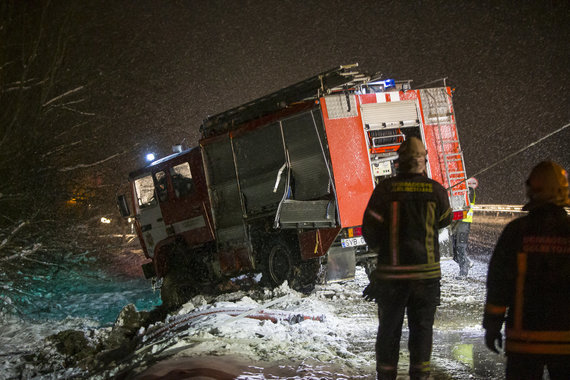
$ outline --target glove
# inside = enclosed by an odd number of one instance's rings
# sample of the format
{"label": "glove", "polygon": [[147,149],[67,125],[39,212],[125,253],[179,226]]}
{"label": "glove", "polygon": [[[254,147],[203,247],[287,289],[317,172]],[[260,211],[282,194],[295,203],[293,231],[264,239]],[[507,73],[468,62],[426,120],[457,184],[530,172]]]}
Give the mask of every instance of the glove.
{"label": "glove", "polygon": [[375,281],[371,281],[369,285],[363,290],[363,296],[366,301],[376,302],[379,297],[380,290],[379,287]]}
{"label": "glove", "polygon": [[490,330],[486,330],[485,337],[485,344],[487,348],[496,353],[499,354],[497,347],[502,349],[502,335],[500,331],[501,330],[492,330],[488,329]]}

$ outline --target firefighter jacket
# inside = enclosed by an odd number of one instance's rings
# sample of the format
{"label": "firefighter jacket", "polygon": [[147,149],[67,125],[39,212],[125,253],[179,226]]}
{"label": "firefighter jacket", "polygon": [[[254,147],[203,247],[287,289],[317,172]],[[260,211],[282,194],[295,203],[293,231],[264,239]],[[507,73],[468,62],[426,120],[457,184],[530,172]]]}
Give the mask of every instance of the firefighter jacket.
{"label": "firefighter jacket", "polygon": [[570,218],[562,207],[551,204],[546,204],[530,211],[528,215],[514,220],[506,226],[498,241],[490,262],[487,283],[487,297],[483,325],[489,331],[499,332],[506,314],[506,341],[505,350],[512,353],[537,354],[570,355]]}
{"label": "firefighter jacket", "polygon": [[446,190],[439,183],[420,174],[403,173],[382,181],[376,186],[366,208],[363,220],[363,235],[370,248],[378,252],[378,263],[373,275],[377,280],[404,280],[437,279],[441,278],[438,230],[450,224],[452,215]]}

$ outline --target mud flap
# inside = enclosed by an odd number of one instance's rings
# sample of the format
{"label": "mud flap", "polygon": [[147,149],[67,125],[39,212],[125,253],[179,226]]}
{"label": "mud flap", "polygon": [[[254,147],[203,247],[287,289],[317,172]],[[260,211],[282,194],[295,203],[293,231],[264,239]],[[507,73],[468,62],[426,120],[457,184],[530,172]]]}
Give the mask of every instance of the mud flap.
{"label": "mud flap", "polygon": [[145,279],[149,279],[155,277],[156,275],[156,271],[153,262],[149,262],[141,265],[142,269]]}
{"label": "mud flap", "polygon": [[356,259],[355,260],[356,248],[352,247],[348,248],[343,248],[339,246],[334,246],[329,249],[327,257],[326,278],[326,282],[331,282],[354,279],[355,275]]}

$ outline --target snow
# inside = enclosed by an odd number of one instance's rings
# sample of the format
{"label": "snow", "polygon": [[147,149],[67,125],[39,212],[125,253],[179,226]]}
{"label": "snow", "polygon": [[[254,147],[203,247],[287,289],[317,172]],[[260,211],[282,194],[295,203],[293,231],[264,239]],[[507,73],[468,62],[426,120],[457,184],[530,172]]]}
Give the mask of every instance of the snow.
{"label": "snow", "polygon": [[[286,283],[277,288],[229,293],[214,298],[198,295],[164,320],[138,330],[134,352],[113,366],[95,373],[86,373],[79,369],[66,370],[52,345],[47,344],[40,349],[52,362],[47,375],[33,375],[38,368],[28,367],[29,378],[67,377],[73,374],[92,379],[106,379],[126,372],[143,376],[171,371],[173,367],[203,368],[205,364],[217,369],[221,360],[225,366],[224,373],[231,373],[235,378],[272,379],[303,379],[374,378],[375,358],[374,348],[377,326],[376,304],[363,301],[361,292],[368,282],[364,269],[358,268],[355,280],[317,286],[309,296],[289,289]],[[465,359],[460,352],[473,352],[473,339],[481,340],[482,333],[478,311],[474,320],[472,311],[481,308],[484,294],[485,263],[476,262],[470,279],[456,279],[457,266],[452,260],[443,259],[442,302],[436,318],[433,364],[445,369],[448,373],[465,374],[472,370],[473,355]],[[55,332],[70,328],[83,331],[93,344],[108,338],[111,328],[98,326],[95,322],[83,319],[68,319],[55,324],[24,324],[25,330],[17,330],[23,321],[7,321],[12,333],[1,332],[2,353],[28,350],[42,338]],[[407,365],[407,351],[402,343],[401,373],[405,373]],[[14,363],[7,360],[2,365],[5,372],[15,374]],[[126,321],[119,317],[114,326],[122,326]],[[7,344],[10,337],[18,337],[18,343]],[[451,333],[453,337],[451,345],[448,337]],[[407,328],[402,335],[407,339]],[[268,320],[269,315],[275,322]]]}
{"label": "snow", "polygon": [[[355,280],[319,285],[309,294],[298,293],[285,284],[273,290],[264,288],[223,294],[216,297],[199,295],[165,318],[145,328],[138,327],[128,353],[104,365],[92,366],[89,372],[82,369],[86,361],[66,369],[66,358],[57,351],[53,342],[41,339],[65,329],[72,329],[84,332],[87,346],[95,347],[108,340],[128,323],[127,314],[135,310],[133,305],[123,310],[113,326],[101,326],[100,321],[78,318],[69,318],[59,321],[31,322],[3,315],[0,337],[0,369],[6,378],[19,377],[26,379],[63,378],[74,376],[92,379],[104,379],[127,374],[135,379],[167,374],[171,371],[204,371],[216,378],[265,379],[373,379],[375,374],[375,343],[378,324],[376,304],[364,301],[361,294],[368,281],[364,269],[357,267]],[[487,261],[477,259],[467,278],[457,277],[458,265],[445,256],[442,260],[442,302],[436,314],[432,362],[434,379],[481,379],[502,377],[504,372],[504,358],[491,353],[483,346],[483,331],[480,325],[485,292]],[[406,344],[408,332],[405,324],[400,353],[399,378],[405,378],[409,357]]]}
{"label": "snow", "polygon": [[[136,353],[131,359],[119,364],[114,368],[92,376],[93,380],[108,378],[134,366],[140,371],[158,357],[167,358],[239,356],[239,363],[257,363],[248,370],[252,373],[257,371],[260,377],[267,368],[280,373],[276,376],[301,376],[308,379],[315,370],[322,379],[323,366],[331,373],[341,373],[345,376],[368,378],[365,374],[374,372],[374,354],[373,345],[377,327],[375,304],[361,302],[361,292],[368,280],[363,270],[359,270],[355,281],[318,286],[309,297],[289,288],[286,283],[273,290],[265,289],[261,292],[235,292],[208,299],[201,295],[194,298],[164,320],[148,327],[139,329]],[[51,327],[47,324],[28,324],[29,334],[16,333],[16,325],[23,321],[5,321],[14,327],[13,334],[2,333],[2,343],[6,342],[10,335],[18,335],[18,339],[30,335],[11,347],[3,345],[2,354],[17,351],[26,351],[40,338],[66,328],[80,329],[97,339],[109,333],[109,328],[99,328],[88,320],[72,319]],[[239,315],[251,310],[265,312],[276,318],[276,322],[245,317]],[[358,334],[366,331],[366,351],[354,352],[362,338]],[[15,363],[3,362],[3,369],[8,373]],[[356,321],[359,325],[359,332],[350,326]],[[63,371],[55,368],[53,374],[65,375]],[[115,325],[120,325],[124,322],[119,319]],[[220,311],[233,311],[233,316],[226,312]],[[48,349],[52,355],[54,349]]]}
{"label": "snow", "polygon": [[[373,304],[361,304],[359,313],[354,314],[355,298],[360,302],[361,289],[367,281],[364,271],[359,271],[356,281],[317,287],[313,294],[307,296],[290,289],[286,283],[275,289],[256,294],[239,292],[222,295],[209,302],[202,296],[197,296],[164,321],[139,331],[140,344],[135,354],[137,371],[144,369],[150,356],[170,357],[174,359],[204,357],[234,357],[239,354],[239,363],[256,363],[249,371],[249,376],[257,372],[257,376],[274,376],[264,372],[266,368],[273,368],[279,372],[278,376],[299,376],[299,371],[304,378],[310,378],[312,371],[326,367],[330,373],[338,371],[346,375],[364,377],[361,372],[373,373],[375,365],[373,347],[377,325],[375,318],[375,308]],[[367,322],[359,327],[367,329],[371,338],[367,352],[355,353],[352,338],[354,332],[350,325],[359,317]],[[246,317],[242,314],[250,310],[257,311],[253,315],[258,317],[261,310],[278,318],[276,322]],[[97,378],[106,378],[115,375],[125,368],[133,367],[134,362],[127,362]],[[223,311],[232,311],[234,316],[229,313]]]}

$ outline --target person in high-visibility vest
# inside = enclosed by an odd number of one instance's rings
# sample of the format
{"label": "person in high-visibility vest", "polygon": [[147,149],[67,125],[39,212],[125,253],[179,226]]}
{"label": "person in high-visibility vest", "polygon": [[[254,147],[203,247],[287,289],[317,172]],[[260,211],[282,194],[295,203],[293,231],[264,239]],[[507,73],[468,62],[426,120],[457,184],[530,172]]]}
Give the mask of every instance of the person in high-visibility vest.
{"label": "person in high-visibility vest", "polygon": [[503,231],[498,241],[489,264],[486,302],[483,323],[485,330],[485,343],[490,350],[498,353],[497,346],[502,347],[501,327],[506,318],[506,334],[505,351],[507,356],[506,379],[542,379],[545,365],[552,380],[570,378],[570,219],[563,206],[570,206],[567,171],[553,161],[543,161],[533,168],[527,181],[527,194],[530,200],[523,208],[528,214],[509,223]]}
{"label": "person in high-visibility vest", "polygon": [[471,193],[472,195],[472,199],[470,203],[470,207],[465,218],[457,222],[456,223],[453,229],[453,260],[458,263],[460,270],[459,275],[463,277],[467,276],[470,268],[473,266],[473,262],[469,259],[467,251],[470,229],[473,217],[473,206],[475,202],[475,189],[472,189]]}

